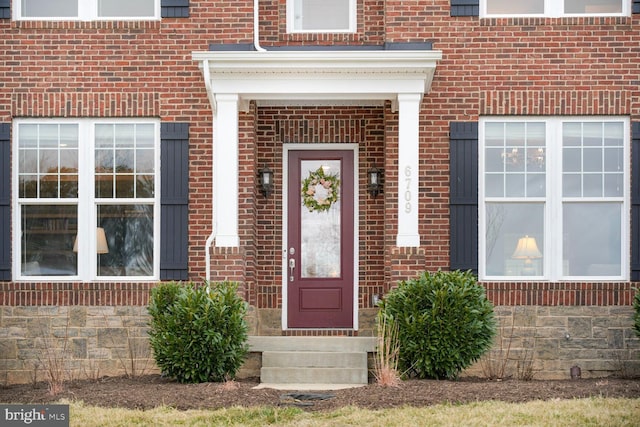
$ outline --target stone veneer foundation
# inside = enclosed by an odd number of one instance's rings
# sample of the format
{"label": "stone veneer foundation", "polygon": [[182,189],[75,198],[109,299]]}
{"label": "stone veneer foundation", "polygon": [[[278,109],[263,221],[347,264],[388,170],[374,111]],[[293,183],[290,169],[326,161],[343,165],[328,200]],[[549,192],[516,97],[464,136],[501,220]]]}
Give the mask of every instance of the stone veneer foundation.
{"label": "stone veneer foundation", "polygon": [[[47,367],[51,360],[63,361],[68,379],[94,379],[106,375],[138,375],[158,372],[148,344],[147,327],[149,318],[145,306],[116,307],[106,306],[39,306],[35,307],[0,307],[0,385],[45,380]],[[640,341],[632,329],[633,308],[629,307],[610,306],[556,307],[532,306],[496,306],[495,312],[500,324],[495,346],[484,359],[464,372],[465,376],[486,376],[499,371],[506,357],[504,376],[516,378],[530,373],[534,379],[565,379],[570,377],[570,367],[578,365],[581,369],[582,377],[640,376]],[[282,335],[280,324],[280,309],[250,309],[247,316],[251,335]],[[372,336],[374,332],[376,309],[362,309],[360,313],[360,336]],[[260,355],[251,352],[239,377],[259,376]],[[333,335],[347,334],[344,331],[334,331]]]}

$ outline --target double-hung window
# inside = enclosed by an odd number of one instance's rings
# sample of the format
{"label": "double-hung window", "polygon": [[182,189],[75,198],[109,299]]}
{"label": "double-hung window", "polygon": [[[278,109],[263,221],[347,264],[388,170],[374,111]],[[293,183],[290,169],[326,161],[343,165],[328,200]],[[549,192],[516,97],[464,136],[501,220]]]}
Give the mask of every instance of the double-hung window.
{"label": "double-hung window", "polygon": [[356,0],[287,0],[287,24],[288,32],[356,32]]}
{"label": "double-hung window", "polygon": [[31,0],[13,0],[14,18],[18,20],[82,20],[86,21],[93,20],[147,20],[160,19],[160,0]]}
{"label": "double-hung window", "polygon": [[542,280],[623,280],[628,276],[629,228],[628,210],[629,188],[629,124],[626,118],[612,117],[492,118],[480,120],[480,183],[479,187],[480,215],[480,276],[484,279],[522,278]]}
{"label": "double-hung window", "polygon": [[626,16],[630,13],[628,0],[530,0],[524,1],[502,0],[481,0],[481,16],[497,17],[502,16],[537,16],[550,17],[573,16]]}
{"label": "double-hung window", "polygon": [[154,120],[26,120],[16,120],[14,130],[14,204],[14,271],[18,272],[18,279],[42,278],[67,280],[122,279],[156,279],[159,271],[159,122]]}

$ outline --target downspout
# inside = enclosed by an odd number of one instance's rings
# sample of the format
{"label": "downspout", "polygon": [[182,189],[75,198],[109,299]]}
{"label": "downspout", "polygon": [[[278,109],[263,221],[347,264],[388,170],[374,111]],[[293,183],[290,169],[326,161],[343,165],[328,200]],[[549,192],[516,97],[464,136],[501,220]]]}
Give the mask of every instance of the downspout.
{"label": "downspout", "polygon": [[253,30],[254,38],[254,46],[255,50],[260,52],[264,52],[267,50],[260,46],[259,37],[259,0],[254,0],[254,11],[253,15],[254,19],[254,32]]}
{"label": "downspout", "polygon": [[[215,128],[217,106],[213,92],[210,74],[209,60],[203,60],[202,67],[203,65],[203,74],[208,98],[212,107],[213,115],[213,123]],[[216,236],[215,223],[215,217],[212,223],[212,231],[206,241],[205,247],[206,267],[206,273],[205,278],[208,283],[211,278],[211,270],[210,249]],[[214,197],[212,197],[212,206],[214,202]],[[213,178],[215,181],[215,176]]]}

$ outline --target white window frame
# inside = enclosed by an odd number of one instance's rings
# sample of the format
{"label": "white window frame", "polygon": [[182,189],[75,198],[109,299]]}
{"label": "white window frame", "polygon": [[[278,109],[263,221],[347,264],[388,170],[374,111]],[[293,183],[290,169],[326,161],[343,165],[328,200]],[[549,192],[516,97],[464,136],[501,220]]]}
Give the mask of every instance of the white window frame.
{"label": "white window frame", "polygon": [[490,14],[487,12],[488,8],[487,3],[490,0],[480,0],[480,18],[498,18],[521,17],[571,17],[612,16],[630,16],[631,12],[631,0],[622,0],[622,9],[621,13],[564,13],[564,0],[544,0],[544,13],[538,14]]}
{"label": "white window frame", "polygon": [[[141,118],[137,119],[14,119],[13,124],[12,204],[13,212],[13,263],[12,267],[14,281],[119,281],[152,281],[159,280],[160,264],[160,216],[161,212],[160,199],[160,121],[156,119]],[[95,127],[99,124],[154,124],[154,188],[153,213],[154,217],[153,230],[153,274],[149,276],[98,276],[96,259],[96,233],[91,231],[97,228],[97,205],[136,203],[149,204],[147,199],[126,198],[102,199],[95,197],[94,173],[95,169]],[[19,200],[19,182],[18,178],[19,166],[18,146],[20,133],[19,128],[21,124],[77,124],[79,144],[78,149],[78,197],[73,199],[57,198],[25,199]],[[78,274],[74,276],[50,276],[22,275],[21,256],[22,256],[21,241],[22,232],[21,207],[23,203],[27,205],[73,205],[78,207],[78,233],[84,230],[89,238],[78,241]]]}
{"label": "white window frame", "polygon": [[294,0],[287,0],[286,10],[287,22],[287,32],[290,33],[355,33],[357,30],[357,0],[349,0],[349,27],[344,29],[332,29],[322,30],[316,29],[310,30],[300,29],[296,29],[294,24],[295,20]]}
{"label": "white window frame", "polygon": [[110,17],[104,17],[98,16],[98,0],[78,0],[78,16],[74,17],[58,17],[54,16],[48,17],[30,17],[22,16],[22,0],[12,0],[13,20],[32,21],[138,21],[161,20],[161,0],[154,0],[154,16]]}
{"label": "white window frame", "polygon": [[[492,116],[479,119],[478,172],[479,176],[478,195],[478,270],[480,279],[488,281],[516,281],[520,280],[535,281],[570,282],[581,281],[592,282],[615,281],[625,281],[629,280],[630,256],[630,149],[630,122],[628,117],[616,116]],[[624,130],[623,177],[624,188],[622,197],[572,198],[564,198],[562,192],[563,156],[562,133],[562,124],[568,122],[576,123],[599,122],[622,122]],[[546,197],[525,198],[486,197],[485,192],[485,124],[492,122],[545,122],[546,162]],[[563,272],[563,255],[562,239],[553,236],[563,236],[563,204],[567,202],[612,202],[616,201],[621,203],[621,276],[565,276]],[[544,255],[543,260],[543,276],[488,276],[486,270],[487,265],[486,242],[486,203],[497,203],[503,202],[512,203],[544,203],[544,244],[540,249]]]}

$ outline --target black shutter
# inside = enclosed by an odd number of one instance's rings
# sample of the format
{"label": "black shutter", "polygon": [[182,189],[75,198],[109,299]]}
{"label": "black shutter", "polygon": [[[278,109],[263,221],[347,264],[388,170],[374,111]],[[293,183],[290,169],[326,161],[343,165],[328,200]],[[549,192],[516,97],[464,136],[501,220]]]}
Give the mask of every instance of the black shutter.
{"label": "black shutter", "polygon": [[189,0],[161,0],[161,18],[185,18],[189,17]]}
{"label": "black shutter", "polygon": [[0,123],[0,281],[11,281],[11,205],[10,201],[11,197],[11,164],[10,123]]}
{"label": "black shutter", "polygon": [[633,10],[632,8],[632,13],[636,14],[640,13],[640,0],[633,0],[633,5],[632,3]]}
{"label": "black shutter", "polygon": [[631,246],[631,281],[640,281],[640,122],[632,122],[632,144],[631,148],[632,160],[631,167],[632,171],[631,182]]}
{"label": "black shutter", "polygon": [[189,137],[189,123],[182,123],[166,122],[161,124],[161,237],[160,280],[188,280],[188,187],[189,175],[188,171]]}
{"label": "black shutter", "polygon": [[478,269],[478,122],[451,122],[450,127],[450,270],[471,270],[477,275]]}
{"label": "black shutter", "polygon": [[451,0],[450,15],[453,16],[479,16],[479,0]]}
{"label": "black shutter", "polygon": [[10,19],[11,17],[11,7],[10,9],[11,0],[0,0],[0,19]]}

